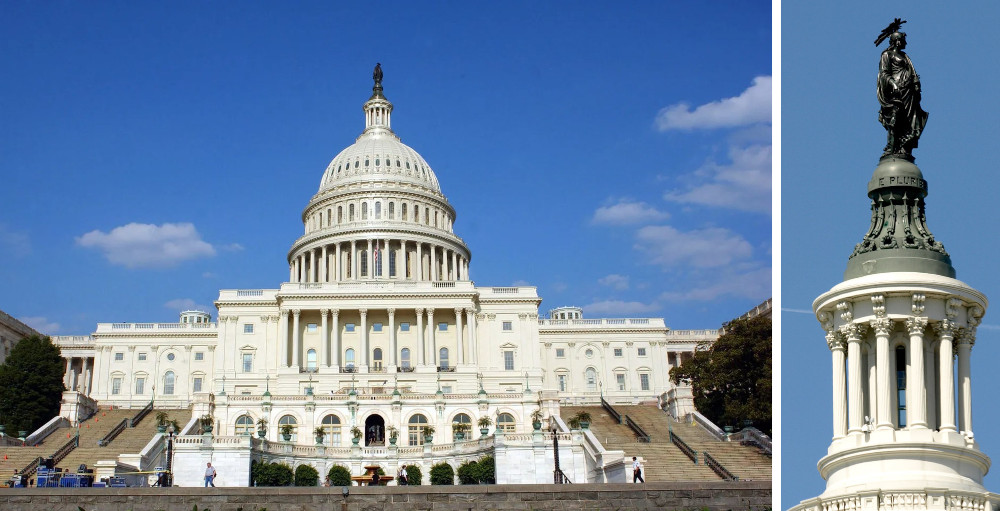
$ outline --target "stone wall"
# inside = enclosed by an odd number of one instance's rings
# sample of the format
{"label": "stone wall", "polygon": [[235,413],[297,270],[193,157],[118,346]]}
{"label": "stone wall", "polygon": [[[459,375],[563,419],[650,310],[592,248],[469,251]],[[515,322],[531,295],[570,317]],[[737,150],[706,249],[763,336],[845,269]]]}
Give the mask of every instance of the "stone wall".
{"label": "stone wall", "polygon": [[399,509],[409,511],[436,510],[452,511],[481,510],[546,510],[575,511],[663,509],[667,510],[752,511],[772,508],[770,483],[764,482],[720,483],[651,483],[639,485],[627,484],[443,486],[399,487],[351,487],[347,496],[343,496],[344,487],[322,488],[151,488],[119,489],[101,488],[69,489],[0,489],[0,509],[7,511],[156,511],[191,511],[195,505],[198,511],[367,511]]}

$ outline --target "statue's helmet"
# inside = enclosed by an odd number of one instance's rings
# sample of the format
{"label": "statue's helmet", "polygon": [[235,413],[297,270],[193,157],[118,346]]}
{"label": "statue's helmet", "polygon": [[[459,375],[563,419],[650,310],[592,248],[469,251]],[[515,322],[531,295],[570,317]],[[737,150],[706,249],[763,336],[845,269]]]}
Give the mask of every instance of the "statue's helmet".
{"label": "statue's helmet", "polygon": [[894,46],[898,45],[900,41],[905,41],[906,35],[905,33],[896,31],[898,32],[894,32],[889,36],[890,46]]}

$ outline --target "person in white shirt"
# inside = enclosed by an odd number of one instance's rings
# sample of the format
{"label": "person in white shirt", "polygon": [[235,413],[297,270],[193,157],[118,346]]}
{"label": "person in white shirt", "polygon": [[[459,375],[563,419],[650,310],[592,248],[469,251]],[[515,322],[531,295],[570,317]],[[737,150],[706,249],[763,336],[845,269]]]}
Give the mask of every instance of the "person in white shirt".
{"label": "person in white shirt", "polygon": [[633,457],[633,465],[632,463],[633,471],[633,483],[641,482],[643,483],[645,482],[642,476],[642,464],[638,461],[636,457]]}
{"label": "person in white shirt", "polygon": [[205,473],[205,487],[215,487],[214,480],[217,474],[215,469],[209,461]]}

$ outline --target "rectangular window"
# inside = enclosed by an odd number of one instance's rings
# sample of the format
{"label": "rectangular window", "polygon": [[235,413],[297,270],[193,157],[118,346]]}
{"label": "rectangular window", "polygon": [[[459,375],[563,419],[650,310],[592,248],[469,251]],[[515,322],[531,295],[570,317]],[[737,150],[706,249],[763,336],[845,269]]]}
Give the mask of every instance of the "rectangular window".
{"label": "rectangular window", "polygon": [[565,356],[565,349],[561,348],[557,348],[556,351],[556,357],[559,358],[564,358]]}
{"label": "rectangular window", "polygon": [[245,335],[246,334],[250,334],[254,333],[254,325],[252,324],[244,324],[243,326]]}
{"label": "rectangular window", "polygon": [[615,357],[622,357],[623,355],[623,350],[620,348],[614,348],[613,352]]}
{"label": "rectangular window", "polygon": [[502,330],[505,331],[511,331],[513,330],[511,321],[503,321],[502,324]]}
{"label": "rectangular window", "polygon": [[113,378],[112,383],[112,394],[115,395],[119,395],[121,391],[122,378]]}
{"label": "rectangular window", "polygon": [[373,332],[381,332],[383,328],[383,324],[381,323],[374,323],[373,326]]}
{"label": "rectangular window", "polygon": [[348,332],[354,332],[355,330],[355,324],[351,323],[347,323],[346,325],[345,323],[345,331]]}
{"label": "rectangular window", "polygon": [[621,373],[619,373],[615,375],[616,377],[616,381],[618,388],[619,391],[624,391],[625,389],[625,374]]}
{"label": "rectangular window", "polygon": [[194,360],[196,361],[200,361],[204,360],[204,353],[202,352],[195,352],[194,356]]}
{"label": "rectangular window", "polygon": [[198,378],[194,378],[193,383],[193,392],[201,392],[202,390],[202,383],[203,379],[199,377]]}
{"label": "rectangular window", "polygon": [[561,374],[557,376],[559,389],[561,391],[566,391],[567,383],[567,375],[563,374]]}
{"label": "rectangular window", "polygon": [[144,388],[145,378],[141,377],[137,377],[135,383],[135,394],[136,394],[140,395],[144,393]]}
{"label": "rectangular window", "polygon": [[313,323],[309,323],[308,325],[307,323],[307,331],[310,332],[316,332],[317,330],[317,324]]}
{"label": "rectangular window", "polygon": [[514,370],[514,352],[509,350],[503,352],[504,360],[504,369],[510,371]]}
{"label": "rectangular window", "polygon": [[644,373],[639,375],[640,381],[641,390],[646,391],[650,390],[649,379],[649,375]]}
{"label": "rectangular window", "polygon": [[404,332],[408,332],[410,329],[410,323],[406,322],[402,322],[401,324],[400,322],[400,331]]}
{"label": "rectangular window", "polygon": [[448,327],[448,323],[442,322],[443,323],[439,323],[438,326],[439,331],[447,331]]}
{"label": "rectangular window", "polygon": [[641,347],[637,349],[637,355],[641,357],[645,357],[647,353],[646,348],[642,347]]}
{"label": "rectangular window", "polygon": [[243,372],[248,373],[252,372],[252,361],[253,355],[250,353],[243,353]]}
{"label": "rectangular window", "polygon": [[138,353],[138,360],[141,361],[146,361],[147,359],[147,354],[143,352],[139,352],[141,353]]}
{"label": "rectangular window", "polygon": [[443,385],[442,387],[442,391],[444,394],[448,394],[452,393],[452,387],[448,385]]}
{"label": "rectangular window", "polygon": [[114,360],[117,361],[123,361],[124,357],[124,353],[120,352],[116,352],[114,355]]}

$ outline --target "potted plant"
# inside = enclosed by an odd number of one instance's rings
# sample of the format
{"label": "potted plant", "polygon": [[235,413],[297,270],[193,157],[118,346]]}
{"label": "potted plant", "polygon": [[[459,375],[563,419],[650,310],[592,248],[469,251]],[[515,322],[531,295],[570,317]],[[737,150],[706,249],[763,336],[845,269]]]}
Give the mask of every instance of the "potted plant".
{"label": "potted plant", "polygon": [[258,419],[256,423],[257,425],[257,429],[258,437],[262,439],[265,438],[268,430],[268,423],[267,419],[263,418]]}
{"label": "potted plant", "polygon": [[316,440],[317,445],[322,445],[325,434],[325,430],[321,427],[317,427],[314,429],[314,433]]}
{"label": "potted plant", "polygon": [[362,436],[362,432],[357,426],[353,426],[350,431],[352,436],[352,445],[359,445],[360,440]]}
{"label": "potted plant", "polygon": [[389,440],[391,445],[396,445],[398,438],[398,429],[395,427],[390,425],[386,429],[389,435]]}
{"label": "potted plant", "polygon": [[208,433],[212,433],[214,425],[214,419],[210,414],[206,414],[199,417],[199,422],[201,426],[203,432]]}
{"label": "potted plant", "polygon": [[291,437],[295,430],[295,425],[291,424],[282,424],[279,429],[282,436],[283,440],[287,442],[291,441]]}
{"label": "potted plant", "polygon": [[435,432],[435,428],[432,426],[426,426],[423,430],[424,439],[425,443],[430,444],[433,440],[433,436]]}
{"label": "potted plant", "polygon": [[541,409],[537,409],[531,413],[532,423],[533,429],[536,431],[540,431],[542,424],[541,420],[543,415]]}
{"label": "potted plant", "polygon": [[471,424],[455,422],[452,426],[454,437],[456,441],[460,441],[465,439],[466,432],[471,429]]}
{"label": "potted plant", "polygon": [[156,421],[157,429],[158,433],[165,433],[167,428],[168,422],[169,421],[167,412],[163,411],[159,411],[154,416]]}
{"label": "potted plant", "polygon": [[588,412],[584,411],[579,411],[574,417],[580,429],[586,430],[590,428],[589,427],[592,417]]}
{"label": "potted plant", "polygon": [[492,424],[492,419],[487,415],[486,415],[478,419],[478,423],[482,436],[486,436],[488,434],[489,428]]}

